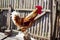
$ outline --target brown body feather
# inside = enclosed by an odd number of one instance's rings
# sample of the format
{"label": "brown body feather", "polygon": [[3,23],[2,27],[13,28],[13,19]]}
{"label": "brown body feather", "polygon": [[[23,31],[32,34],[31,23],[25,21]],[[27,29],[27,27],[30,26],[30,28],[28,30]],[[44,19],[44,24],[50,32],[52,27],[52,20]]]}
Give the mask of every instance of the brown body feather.
{"label": "brown body feather", "polygon": [[[19,26],[20,27],[22,31],[24,31],[28,28],[31,27],[31,26],[34,21],[34,19],[37,15],[35,12],[36,15],[34,17],[28,18],[20,18],[19,16],[15,16],[14,19],[16,23],[17,28]],[[33,13],[33,15],[34,15],[34,14]]]}

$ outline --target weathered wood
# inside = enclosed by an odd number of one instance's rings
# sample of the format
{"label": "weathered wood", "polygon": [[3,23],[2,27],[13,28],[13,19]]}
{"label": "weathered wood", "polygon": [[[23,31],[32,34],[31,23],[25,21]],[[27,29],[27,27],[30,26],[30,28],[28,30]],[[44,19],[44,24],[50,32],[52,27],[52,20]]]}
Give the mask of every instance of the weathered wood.
{"label": "weathered wood", "polygon": [[[49,3],[50,2],[49,0],[0,0],[0,1],[3,1],[1,2],[1,6],[0,9],[2,9],[2,10],[9,10],[7,5],[11,4],[13,8],[14,8],[15,10],[19,10],[20,13],[20,17],[24,17],[27,16],[33,10],[34,10],[36,5],[41,5],[43,7],[42,14],[39,15],[35,18],[35,20],[38,20],[32,25],[32,27],[28,29],[28,31],[32,36],[37,38],[37,40],[48,40],[51,34],[50,34],[51,33],[51,14],[49,14],[52,11],[49,9],[49,6],[50,6]],[[8,18],[7,20],[11,18]],[[8,24],[9,24],[9,21]],[[6,1],[8,1],[6,2]],[[37,35],[35,36],[35,35]],[[52,5],[52,4],[51,5]],[[9,20],[10,21],[10,20]],[[10,26],[10,25],[9,25]],[[42,37],[42,38],[41,37]],[[40,38],[41,38],[41,39]]]}
{"label": "weathered wood", "polygon": [[10,13],[7,13],[7,29],[10,29]]}

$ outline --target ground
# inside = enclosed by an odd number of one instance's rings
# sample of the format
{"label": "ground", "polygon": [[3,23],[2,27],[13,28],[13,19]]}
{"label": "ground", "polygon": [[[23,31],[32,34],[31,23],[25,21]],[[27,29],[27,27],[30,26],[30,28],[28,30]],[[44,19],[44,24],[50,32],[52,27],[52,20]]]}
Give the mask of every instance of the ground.
{"label": "ground", "polygon": [[[3,40],[17,40],[17,38],[15,38],[15,34],[16,35],[18,34],[13,32],[12,35],[13,36],[8,37],[5,39]],[[5,37],[8,35],[3,34],[5,33],[0,32],[0,40],[1,40]]]}
{"label": "ground", "polygon": [[[23,36],[25,35],[21,32],[17,33],[19,32],[15,32],[13,31],[11,36],[10,36],[6,38],[5,37],[8,35],[5,35],[5,33],[0,32],[0,40],[2,40],[4,37],[5,39],[4,40],[24,40]],[[31,40],[35,40],[35,39],[31,37]],[[16,35],[17,35],[17,36],[16,37]],[[29,40],[29,39],[28,38],[28,40]]]}

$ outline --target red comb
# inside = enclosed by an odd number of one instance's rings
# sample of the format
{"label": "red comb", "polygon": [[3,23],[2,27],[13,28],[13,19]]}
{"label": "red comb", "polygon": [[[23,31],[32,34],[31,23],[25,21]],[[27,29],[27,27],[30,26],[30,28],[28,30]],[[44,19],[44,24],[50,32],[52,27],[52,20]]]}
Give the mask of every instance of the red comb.
{"label": "red comb", "polygon": [[35,6],[37,9],[36,13],[37,12],[39,14],[43,13],[42,12],[41,9],[42,11],[42,6]]}

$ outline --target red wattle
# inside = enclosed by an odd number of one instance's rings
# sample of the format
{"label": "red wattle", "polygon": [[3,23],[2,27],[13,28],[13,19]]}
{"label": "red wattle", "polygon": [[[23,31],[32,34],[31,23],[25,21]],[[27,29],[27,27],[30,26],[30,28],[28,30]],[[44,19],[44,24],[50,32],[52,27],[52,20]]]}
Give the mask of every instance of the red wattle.
{"label": "red wattle", "polygon": [[35,6],[37,9],[36,13],[41,14],[42,13],[41,9],[42,11],[42,6]]}

